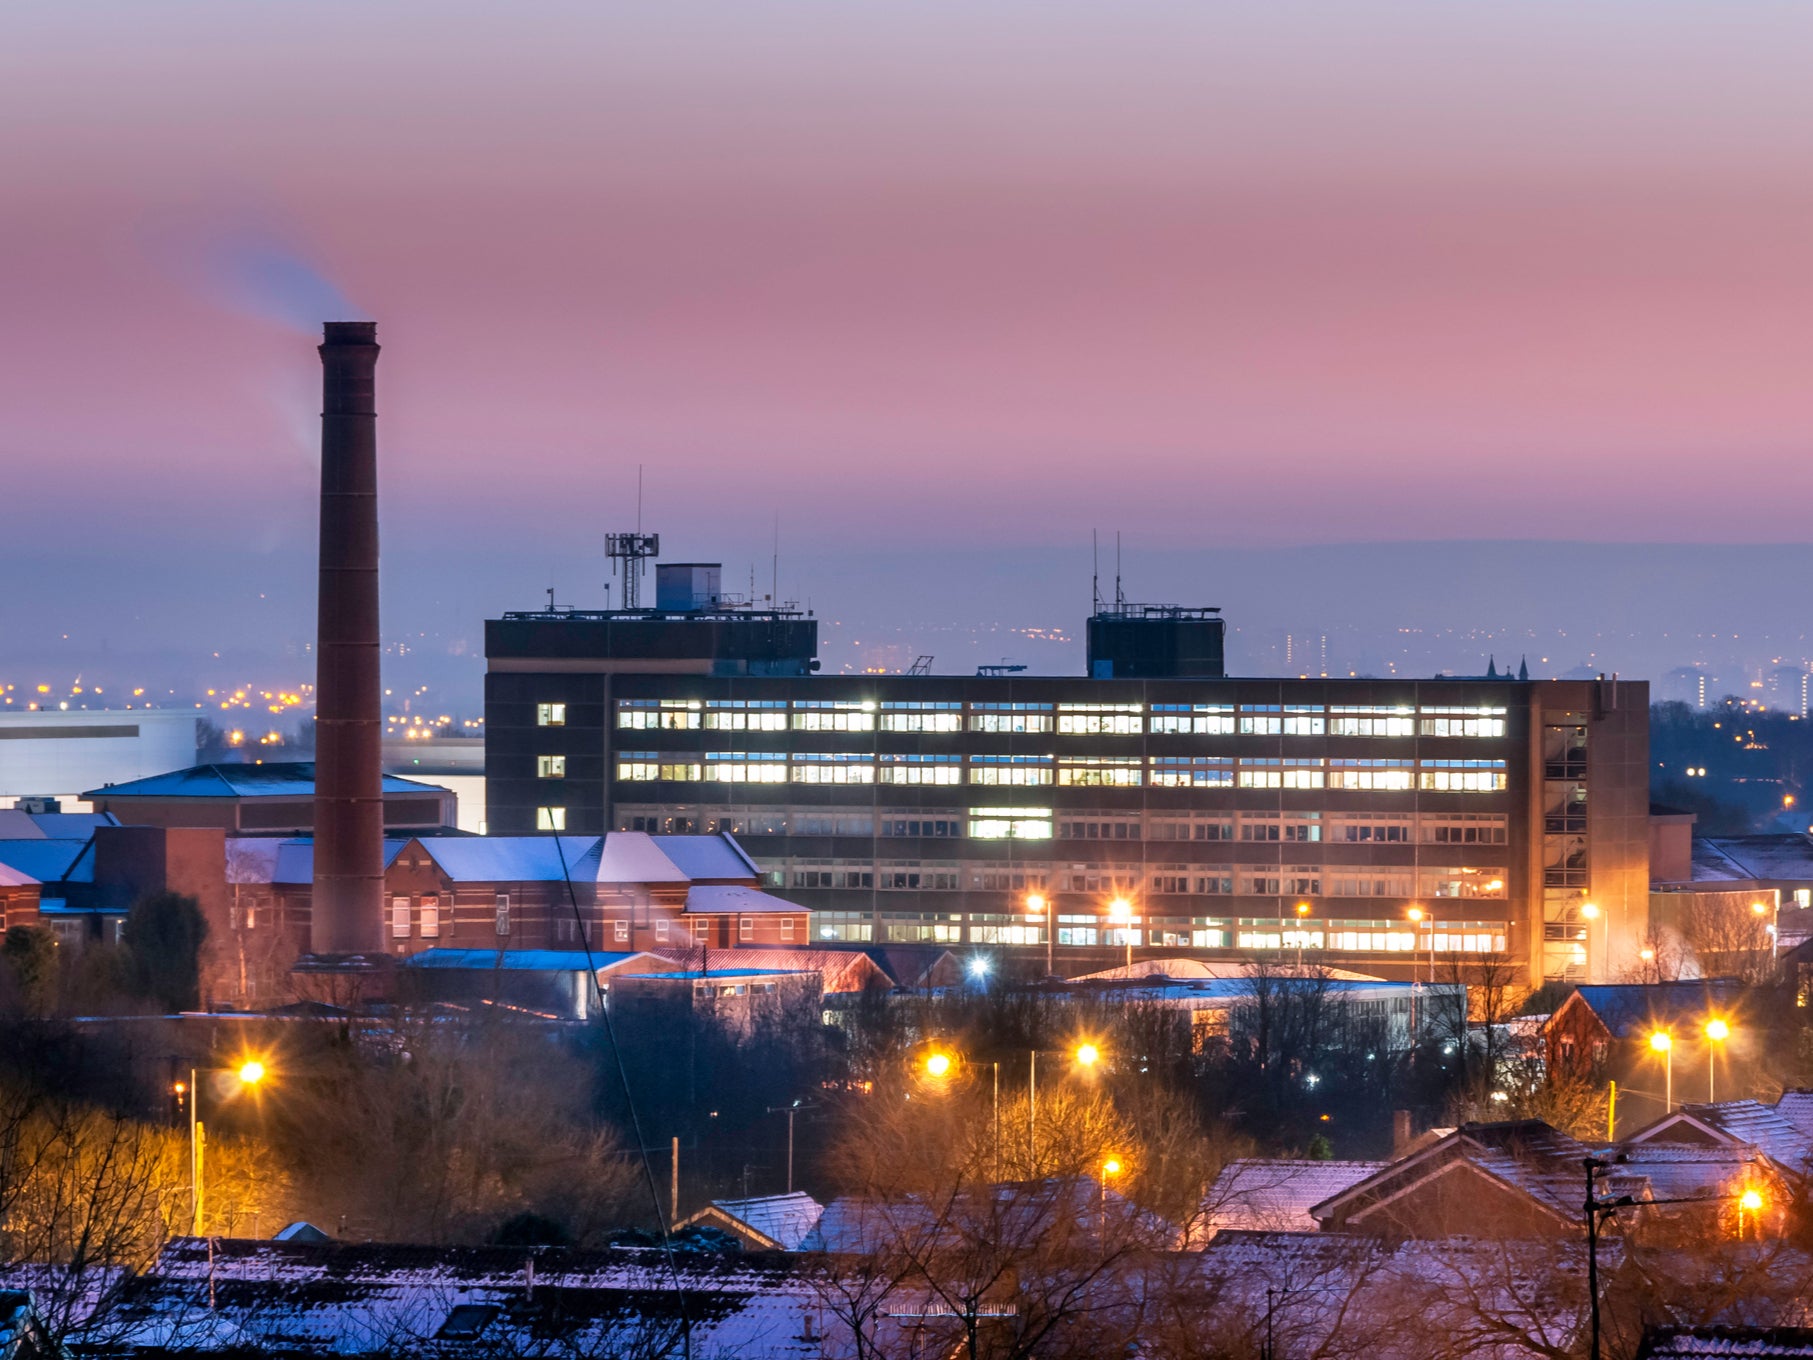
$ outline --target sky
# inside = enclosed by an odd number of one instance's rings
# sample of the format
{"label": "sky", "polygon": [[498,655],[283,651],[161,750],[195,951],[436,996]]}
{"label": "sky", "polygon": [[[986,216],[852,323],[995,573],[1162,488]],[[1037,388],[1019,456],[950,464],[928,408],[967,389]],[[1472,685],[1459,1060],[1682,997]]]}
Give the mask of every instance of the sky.
{"label": "sky", "polygon": [[[768,575],[778,515],[784,593],[860,619],[938,617],[946,591],[915,599],[926,561],[1017,580],[1016,561],[1062,562],[1065,579],[1027,581],[1023,623],[1045,625],[1085,592],[1090,531],[1119,532],[1155,566],[1196,552],[1239,553],[1219,581],[1147,577],[1142,594],[1239,597],[1241,561],[1333,613],[1353,583],[1325,549],[1447,540],[1805,545],[1813,406],[1813,10],[1799,3],[1602,0],[1597,3],[844,2],[439,3],[303,0],[14,1],[0,11],[0,571],[35,588],[0,593],[0,667],[70,629],[128,652],[307,634],[319,376],[310,333],[336,307],[379,321],[387,631],[536,604],[551,583],[572,603],[602,603],[601,534],[634,525],[637,467],[644,468],[644,519],[677,556]],[[1489,578],[1459,613],[1494,617]]]}

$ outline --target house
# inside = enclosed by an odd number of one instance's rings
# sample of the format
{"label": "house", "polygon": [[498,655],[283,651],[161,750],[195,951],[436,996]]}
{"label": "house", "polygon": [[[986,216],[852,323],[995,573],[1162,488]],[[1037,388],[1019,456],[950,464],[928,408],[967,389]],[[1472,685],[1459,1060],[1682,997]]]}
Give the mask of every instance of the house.
{"label": "house", "polygon": [[1662,1327],[1645,1330],[1634,1360],[1813,1360],[1813,1327],[1763,1327],[1717,1326],[1713,1327]]}
{"label": "house", "polygon": [[1227,1164],[1210,1187],[1204,1199],[1192,1237],[1192,1245],[1201,1245],[1223,1231],[1315,1232],[1322,1226],[1311,1209],[1385,1169],[1387,1162],[1241,1158]]}
{"label": "house", "polygon": [[[1576,1077],[1605,1076],[1619,1082],[1617,1117],[1621,1126],[1636,1127],[1667,1113],[1669,1105],[1722,1079],[1741,1086],[1744,1072],[1755,1058],[1756,1030],[1745,1021],[1743,985],[1734,979],[1714,979],[1656,983],[1590,985],[1578,987],[1554,1010],[1542,1031],[1549,1072]],[[1722,1040],[1708,1039],[1707,1026],[1712,1020],[1723,1020],[1729,1034]],[[1657,1034],[1667,1035],[1666,1048],[1658,1047]]]}
{"label": "house", "polygon": [[1813,1091],[1789,1090],[1772,1106],[1748,1098],[1711,1104],[1686,1104],[1624,1138],[1624,1148],[1633,1149],[1656,1144],[1676,1144],[1704,1147],[1756,1147],[1786,1174],[1805,1180],[1813,1171]]}
{"label": "house", "polygon": [[979,1243],[985,1251],[1005,1253],[1068,1240],[1098,1244],[1105,1241],[1150,1251],[1172,1250],[1183,1246],[1183,1235],[1174,1225],[1143,1209],[1095,1176],[1069,1176],[952,1188],[943,1199],[917,1195],[888,1200],[857,1196],[842,1196],[828,1203],[800,1245],[801,1252],[837,1255],[872,1255],[903,1246],[917,1253],[965,1249]]}
{"label": "house", "polygon": [[476,1354],[567,1360],[576,1355],[740,1355],[819,1360],[846,1347],[803,1261],[779,1253],[729,1256],[623,1248],[587,1252],[555,1248],[460,1247],[186,1238],[167,1243],[147,1272],[127,1282],[93,1338],[75,1336],[72,1351],[93,1350],[121,1360],[190,1355],[293,1357],[437,1357]]}
{"label": "house", "polygon": [[784,1194],[742,1199],[717,1200],[678,1224],[678,1228],[701,1226],[717,1228],[734,1236],[751,1249],[797,1252],[822,1215],[825,1207],[803,1191],[795,1191]]}
{"label": "house", "polygon": [[[291,835],[311,833],[314,825],[315,768],[313,762],[263,762],[201,765],[86,791],[82,796],[99,812],[112,814],[119,823],[144,826],[212,827],[236,834]],[[411,834],[457,827],[456,795],[443,787],[390,775],[381,777],[386,832]]]}
{"label": "house", "polygon": [[647,952],[590,952],[575,950],[430,948],[403,958],[397,985],[398,999],[408,1002],[438,1002],[495,1007],[549,1019],[585,1020],[598,1016],[614,975],[625,971],[646,972],[677,968],[673,961]]}
{"label": "house", "polygon": [[0,1360],[66,1360],[67,1354],[54,1338],[37,1311],[30,1293],[14,1290],[0,1290]]}

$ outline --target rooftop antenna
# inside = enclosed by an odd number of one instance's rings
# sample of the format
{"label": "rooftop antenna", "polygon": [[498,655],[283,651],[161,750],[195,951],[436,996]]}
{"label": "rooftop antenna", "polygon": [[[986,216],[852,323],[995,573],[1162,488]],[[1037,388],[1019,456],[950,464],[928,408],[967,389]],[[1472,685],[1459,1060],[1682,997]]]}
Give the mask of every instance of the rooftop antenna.
{"label": "rooftop antenna", "polygon": [[[642,465],[638,464],[636,528],[634,532],[606,534],[606,554],[612,561],[612,575],[616,575],[621,566],[623,582],[621,591],[622,607],[626,610],[640,609],[640,581],[645,561],[659,557],[659,535],[642,533]],[[607,583],[607,608],[609,591]]]}
{"label": "rooftop antenna", "polygon": [[1099,532],[1092,528],[1092,614],[1100,614],[1102,604],[1099,587]]}
{"label": "rooftop antenna", "polygon": [[780,533],[780,516],[777,508],[774,515],[774,531],[772,561],[772,578],[770,600],[771,607],[779,609],[778,574],[778,564]]}
{"label": "rooftop antenna", "polygon": [[1124,612],[1125,604],[1121,575],[1121,532],[1117,529],[1116,536],[1115,581],[1115,604],[1117,613]]}

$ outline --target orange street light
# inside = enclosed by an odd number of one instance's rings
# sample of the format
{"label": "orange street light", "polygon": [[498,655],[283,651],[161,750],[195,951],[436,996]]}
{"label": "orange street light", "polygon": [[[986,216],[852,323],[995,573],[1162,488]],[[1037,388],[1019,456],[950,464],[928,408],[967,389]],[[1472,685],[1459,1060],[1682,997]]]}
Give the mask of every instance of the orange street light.
{"label": "orange street light", "polygon": [[254,1085],[263,1080],[267,1073],[267,1069],[263,1062],[255,1059],[250,1059],[243,1063],[238,1070],[237,1075],[242,1084]]}
{"label": "orange street light", "polygon": [[1754,914],[1759,916],[1766,915],[1768,909],[1765,903],[1761,901],[1756,901],[1751,904],[1751,910]]}
{"label": "orange street light", "polygon": [[1109,919],[1119,924],[1122,930],[1126,947],[1126,966],[1130,969],[1132,960],[1133,920],[1133,905],[1125,896],[1118,896],[1109,903]]}
{"label": "orange street light", "polygon": [[1085,1067],[1092,1067],[1099,1061],[1100,1055],[1099,1049],[1092,1043],[1083,1043],[1074,1050],[1074,1057],[1077,1063]]}
{"label": "orange street light", "polygon": [[1122,1164],[1117,1158],[1111,1157],[1103,1161],[1102,1170],[1105,1176],[1115,1176],[1120,1174],[1122,1170]]}
{"label": "orange street light", "polygon": [[1655,1052],[1663,1055],[1665,1062],[1665,1112],[1672,1112],[1672,1036],[1666,1031],[1658,1030],[1650,1035],[1649,1046]]}
{"label": "orange street light", "polygon": [[934,1078],[941,1078],[947,1076],[952,1069],[953,1059],[949,1054],[942,1052],[933,1052],[925,1059],[925,1069],[928,1075]]}
{"label": "orange street light", "polygon": [[1708,1103],[1716,1103],[1716,1070],[1717,1052],[1716,1045],[1729,1039],[1731,1032],[1728,1022],[1722,1018],[1714,1017],[1707,1022],[1704,1028],[1704,1033],[1708,1043],[1707,1049],[1708,1069]]}
{"label": "orange street light", "polygon": [[1041,893],[1035,891],[1027,894],[1024,900],[1025,909],[1028,914],[1040,917],[1044,922],[1044,928],[1047,938],[1047,976],[1055,975],[1055,921],[1050,913],[1048,899]]}

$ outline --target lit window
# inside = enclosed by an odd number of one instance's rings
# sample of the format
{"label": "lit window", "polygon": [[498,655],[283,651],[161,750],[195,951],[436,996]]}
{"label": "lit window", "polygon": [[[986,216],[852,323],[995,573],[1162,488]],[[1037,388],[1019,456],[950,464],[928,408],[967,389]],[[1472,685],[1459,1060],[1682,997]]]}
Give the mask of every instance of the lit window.
{"label": "lit window", "polygon": [[617,943],[628,943],[630,936],[630,926],[628,920],[619,920],[614,923],[614,938]]}
{"label": "lit window", "polygon": [[781,938],[785,941],[791,941],[794,937],[794,919],[790,916],[783,916],[781,920]]}
{"label": "lit window", "polygon": [[883,731],[912,732],[960,732],[963,726],[961,702],[883,702],[880,726]]}
{"label": "lit window", "polygon": [[873,757],[865,753],[795,752],[792,758],[790,777],[792,782],[814,784],[869,784],[875,782],[875,769]]}
{"label": "lit window", "polygon": [[704,778],[711,781],[759,783],[787,783],[789,775],[787,757],[780,753],[746,752],[710,752],[705,755]]}
{"label": "lit window", "polygon": [[799,700],[793,704],[792,727],[796,730],[821,731],[873,731],[876,725],[875,702],[871,700]]}
{"label": "lit window", "polygon": [[1330,706],[1327,727],[1328,735],[1350,737],[1410,737],[1416,734],[1415,709],[1409,706]]}
{"label": "lit window", "polygon": [[701,726],[700,700],[648,699],[626,699],[618,702],[617,726],[622,729],[696,729]]}
{"label": "lit window", "polygon": [[656,941],[664,943],[669,940],[669,920],[664,917],[656,920]]}
{"label": "lit window", "polygon": [[969,783],[981,785],[1033,786],[1052,784],[1053,779],[1053,757],[1049,755],[974,755],[969,758]]}
{"label": "lit window", "polygon": [[1196,704],[1152,704],[1151,709],[1152,715],[1149,721],[1149,732],[1156,734],[1201,734],[1222,735],[1231,734],[1236,730],[1233,705]]}
{"label": "lit window", "polygon": [[1334,758],[1329,761],[1328,788],[1364,791],[1408,791],[1414,787],[1414,761],[1406,759],[1350,759]]}
{"label": "lit window", "polygon": [[882,783],[913,785],[953,785],[962,781],[962,757],[953,755],[884,754],[880,758],[879,778]]}
{"label": "lit window", "polygon": [[1326,722],[1323,705],[1241,705],[1238,729],[1241,734],[1266,735],[1322,735],[1325,731]]}
{"label": "lit window", "polygon": [[391,903],[392,933],[394,938],[407,938],[411,933],[410,899],[406,896],[394,896]]}
{"label": "lit window", "polygon": [[421,899],[420,910],[420,935],[425,938],[438,938],[440,932],[439,905],[437,896],[426,896]]}
{"label": "lit window", "polygon": [[1461,792],[1494,792],[1506,789],[1506,762],[1502,760],[1423,760],[1419,772],[1419,787],[1426,791]]}
{"label": "lit window", "polygon": [[1232,787],[1235,781],[1232,757],[1190,756],[1153,756],[1150,761],[1149,783],[1156,787]]}
{"label": "lit window", "polygon": [[1051,839],[1053,834],[1052,810],[1048,808],[994,808],[978,807],[970,810],[968,826],[969,837],[980,839]]}
{"label": "lit window", "polygon": [[1142,782],[1142,761],[1137,757],[1100,757],[1096,758],[1064,758],[1059,761],[1057,783],[1061,786],[1095,786],[1136,787]]}
{"label": "lit window", "polygon": [[499,936],[508,936],[511,930],[510,913],[510,898],[508,893],[497,893],[495,897],[495,933]]}
{"label": "lit window", "polygon": [[562,755],[543,755],[537,757],[537,776],[544,779],[557,778],[564,778],[566,774],[566,757]]}
{"label": "lit window", "polygon": [[788,725],[787,702],[783,700],[707,700],[703,727],[713,730],[784,731]]}
{"label": "lit window", "polygon": [[1421,709],[1420,734],[1424,736],[1485,738],[1502,737],[1506,734],[1505,707],[1455,707],[1425,706]]}
{"label": "lit window", "polygon": [[1136,704],[1075,703],[1059,703],[1056,729],[1061,734],[1084,735],[1125,735],[1140,734],[1143,726],[1144,706]]}
{"label": "lit window", "polygon": [[1046,703],[976,703],[971,706],[969,724],[972,732],[1049,733],[1052,729],[1051,705]]}
{"label": "lit window", "polygon": [[738,918],[738,931],[739,939],[745,941],[753,939],[754,929],[754,918],[747,916],[743,916]]}
{"label": "lit window", "polygon": [[566,808],[562,806],[542,806],[537,808],[537,830],[561,832],[566,831]]}
{"label": "lit window", "polygon": [[537,707],[537,725],[545,727],[552,726],[564,726],[566,722],[566,703],[539,703]]}

